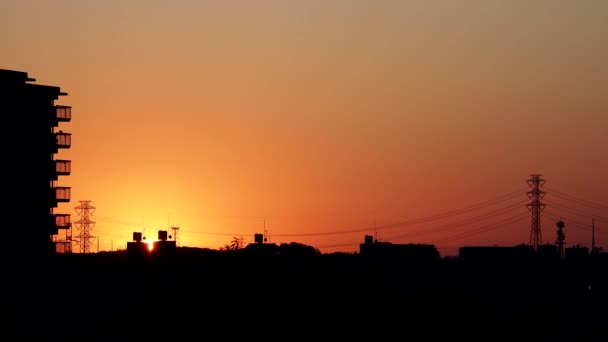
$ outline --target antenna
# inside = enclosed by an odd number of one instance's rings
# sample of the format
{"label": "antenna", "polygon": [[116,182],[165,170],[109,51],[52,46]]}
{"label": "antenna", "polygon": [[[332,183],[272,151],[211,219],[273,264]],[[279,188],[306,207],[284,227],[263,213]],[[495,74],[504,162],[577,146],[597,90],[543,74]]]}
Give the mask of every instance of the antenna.
{"label": "antenna", "polygon": [[176,243],[176,247],[179,246],[179,234],[178,236],[179,230],[179,226],[172,226],[171,228],[173,232],[173,239],[175,242]]}
{"label": "antenna", "polygon": [[375,241],[373,242],[377,242],[378,240],[378,234],[376,226],[376,220],[374,219],[373,231],[374,233],[374,239]]}
{"label": "antenna", "polygon": [[596,248],[595,245],[595,231],[594,216],[592,219],[592,245],[591,252],[594,253],[595,253]]}
{"label": "antenna", "polygon": [[266,220],[264,217],[264,231],[263,229],[264,233],[264,240],[263,238],[264,243],[267,243],[268,241],[267,233],[266,224]]}

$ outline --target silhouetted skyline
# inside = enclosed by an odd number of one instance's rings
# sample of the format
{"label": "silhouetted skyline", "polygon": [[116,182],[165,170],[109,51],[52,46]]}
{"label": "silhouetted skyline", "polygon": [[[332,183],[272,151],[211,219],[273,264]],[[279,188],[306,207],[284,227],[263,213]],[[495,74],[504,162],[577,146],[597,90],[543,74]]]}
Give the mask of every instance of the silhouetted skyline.
{"label": "silhouetted skyline", "polygon": [[[0,97],[5,130],[4,195],[0,249],[1,333],[4,339],[51,340],[81,339],[186,340],[239,338],[416,340],[453,339],[572,341],[606,341],[608,312],[608,210],[608,98],[605,94],[608,77],[608,1],[548,1],[305,1],[53,1],[4,1],[0,6]],[[77,245],[55,240],[68,231],[80,239]],[[54,253],[68,250],[100,253]],[[544,182],[529,180],[540,173]]]}
{"label": "silhouetted skyline", "polygon": [[[381,340],[392,338],[397,334],[440,338],[448,331],[450,338],[464,338],[496,336],[514,338],[525,336],[538,340],[569,341],[573,338],[600,341],[606,337],[605,326],[608,283],[605,270],[608,260],[608,254],[574,253],[561,262],[557,253],[536,254],[531,246],[503,247],[473,247],[462,252],[462,257],[442,259],[426,245],[393,246],[365,239],[367,248],[359,254],[341,253],[322,254],[310,246],[294,243],[278,245],[260,242],[237,250],[221,250],[185,247],[171,248],[171,241],[153,253],[146,253],[147,249],[86,254],[57,254],[24,268],[3,267],[0,272],[6,281],[0,282],[0,289],[11,294],[2,302],[8,316],[1,325],[4,334],[19,332],[21,336],[56,337],[62,339],[82,338],[83,334],[95,339],[122,336],[188,338],[201,331],[214,335],[226,331],[226,325],[242,327],[272,326],[276,332],[285,329],[305,335],[346,336],[369,333]],[[250,329],[237,329],[229,336],[251,336]],[[70,304],[58,305],[57,299],[70,298]],[[66,319],[70,321],[69,330],[62,327]],[[371,329],[355,329],[370,324]],[[14,257],[12,265],[23,260]]]}
{"label": "silhouetted skyline", "polygon": [[[155,231],[179,224],[182,246],[220,248],[236,236],[247,240],[266,227],[271,242],[288,243],[294,241],[317,247],[323,252],[356,251],[363,234],[377,234],[380,241],[397,243],[434,243],[443,255],[457,254],[460,245],[515,245],[529,242],[530,222],[525,202],[529,174],[540,173],[546,178],[547,206],[542,215],[542,242],[555,243],[555,221],[565,220],[566,246],[591,244],[591,219],[595,217],[598,246],[607,246],[608,188],[604,173],[608,166],[608,98],[604,97],[608,49],[604,41],[608,29],[606,1],[590,0],[568,3],[549,1],[499,3],[473,0],[453,3],[419,1],[329,2],[316,0],[303,2],[238,3],[183,1],[176,4],[153,2],[15,2],[3,4],[0,11],[0,68],[27,72],[41,84],[57,85],[68,94],[56,103],[73,107],[74,118],[63,130],[73,134],[73,146],[60,157],[73,162],[71,175],[61,185],[72,188],[71,202],[59,204],[58,212],[72,213],[79,200],[92,200],[96,207],[93,250],[123,249],[135,230]],[[483,206],[458,215],[412,224],[494,200],[494,205]]]}

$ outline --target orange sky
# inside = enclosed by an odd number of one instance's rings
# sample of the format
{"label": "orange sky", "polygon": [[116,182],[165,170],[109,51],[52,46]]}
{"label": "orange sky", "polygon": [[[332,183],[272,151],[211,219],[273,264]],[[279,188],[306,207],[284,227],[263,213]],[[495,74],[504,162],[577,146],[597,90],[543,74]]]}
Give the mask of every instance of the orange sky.
{"label": "orange sky", "polygon": [[[530,218],[525,206],[528,175],[542,172],[547,182],[547,215],[543,216],[543,242],[555,242],[555,220],[560,215],[566,223],[566,246],[579,243],[589,246],[591,216],[596,216],[598,242],[608,245],[608,157],[608,43],[608,1],[301,1],[5,1],[0,4],[0,68],[26,71],[41,84],[57,85],[70,94],[56,103],[73,106],[73,120],[61,128],[72,133],[72,148],[59,155],[72,161],[72,176],[60,178],[60,185],[72,186],[72,201],[58,210],[74,214],[79,200],[92,200],[100,249],[122,248],[144,225],[151,236],[170,225],[179,225],[181,245],[219,248],[236,236],[252,243],[254,233],[262,233],[265,220],[271,242],[299,242],[313,245],[324,252],[355,251],[376,223],[379,240],[401,243],[436,243],[443,255],[456,254],[458,246],[481,244],[509,245],[529,242]],[[469,210],[439,219],[442,213],[465,208]],[[495,198],[491,206],[469,207]],[[423,224],[410,221],[425,217],[435,218]]]}

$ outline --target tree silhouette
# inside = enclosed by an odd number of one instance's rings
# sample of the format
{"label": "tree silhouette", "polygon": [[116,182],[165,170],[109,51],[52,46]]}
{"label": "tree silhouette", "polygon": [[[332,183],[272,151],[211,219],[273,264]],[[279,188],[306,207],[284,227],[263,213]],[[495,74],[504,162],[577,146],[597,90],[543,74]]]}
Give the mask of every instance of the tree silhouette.
{"label": "tree silhouette", "polygon": [[237,237],[233,237],[230,243],[226,244],[223,249],[226,250],[237,250],[242,248],[242,240]]}

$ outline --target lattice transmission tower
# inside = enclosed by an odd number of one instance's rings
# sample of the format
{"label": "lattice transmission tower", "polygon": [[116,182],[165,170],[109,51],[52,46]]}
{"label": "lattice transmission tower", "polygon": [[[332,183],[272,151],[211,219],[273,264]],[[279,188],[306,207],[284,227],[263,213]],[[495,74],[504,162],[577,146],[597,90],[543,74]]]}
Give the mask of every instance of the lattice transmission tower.
{"label": "lattice transmission tower", "polygon": [[527,206],[531,213],[531,222],[530,243],[536,252],[538,250],[538,246],[542,244],[541,225],[541,212],[545,209],[545,204],[540,201],[544,198],[545,192],[541,190],[545,182],[541,174],[532,174],[530,179],[526,180],[531,189],[527,194],[530,201]]}
{"label": "lattice transmission tower", "polygon": [[76,213],[80,216],[80,219],[74,223],[78,231],[78,235],[73,238],[80,246],[80,253],[90,253],[90,249],[92,241],[96,238],[90,233],[95,224],[96,223],[89,218],[93,213],[95,209],[90,203],[90,200],[82,200],[78,202],[81,204],[75,208]]}

